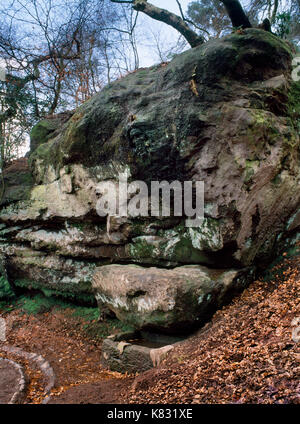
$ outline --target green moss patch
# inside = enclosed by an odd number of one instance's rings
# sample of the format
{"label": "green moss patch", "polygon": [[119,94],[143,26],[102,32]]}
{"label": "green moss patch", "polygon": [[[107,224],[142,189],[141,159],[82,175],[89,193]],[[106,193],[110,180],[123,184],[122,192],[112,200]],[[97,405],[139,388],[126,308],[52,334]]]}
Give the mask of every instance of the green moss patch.
{"label": "green moss patch", "polygon": [[298,131],[298,135],[300,132],[300,81],[296,82],[293,82],[290,89],[289,94],[288,109],[288,113],[292,120],[294,124],[296,131]]}
{"label": "green moss patch", "polygon": [[9,283],[5,277],[1,275],[0,280],[0,301],[7,300],[14,298],[14,293]]}
{"label": "green moss patch", "polygon": [[32,294],[28,293],[16,298],[16,297],[9,302],[0,300],[0,311],[3,313],[7,313],[17,309],[21,314],[32,315],[46,314],[44,313],[59,311],[64,313],[68,319],[75,319],[74,323],[77,327],[77,322],[79,323],[84,334],[89,338],[96,340],[101,340],[111,334],[115,333],[132,331],[133,329],[129,326],[120,322],[117,318],[110,318],[104,321],[99,321],[99,314],[100,312],[98,307],[93,307],[79,306],[60,298],[54,296],[50,297],[42,294]]}
{"label": "green moss patch", "polygon": [[[74,287],[74,291],[68,290],[60,290],[56,289],[46,288],[41,283],[33,281],[29,281],[25,279],[15,279],[14,283],[16,287],[28,290],[37,290],[41,292],[44,296],[49,298],[54,297],[63,299],[79,303],[88,304],[94,304],[95,302],[94,296],[91,294],[76,291]],[[87,290],[91,288],[87,287]]]}

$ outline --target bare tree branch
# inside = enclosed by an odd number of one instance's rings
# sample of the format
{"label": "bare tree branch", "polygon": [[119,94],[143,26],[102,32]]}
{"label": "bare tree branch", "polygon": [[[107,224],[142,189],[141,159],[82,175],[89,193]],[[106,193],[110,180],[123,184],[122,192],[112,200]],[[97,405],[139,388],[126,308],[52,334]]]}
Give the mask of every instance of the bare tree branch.
{"label": "bare tree branch", "polygon": [[191,47],[195,47],[199,45],[204,43],[204,38],[191,29],[187,23],[179,16],[171,12],[153,5],[146,0],[111,0],[112,2],[117,3],[129,3],[133,5],[133,9],[139,12],[142,12],[154,19],[165,23],[171,26],[175,29],[181,33],[191,46]]}
{"label": "bare tree branch", "polygon": [[[209,34],[207,30],[197,27],[192,21],[185,18],[181,4],[179,0],[176,0],[181,16],[181,17],[167,10],[159,8],[145,0],[110,0],[115,3],[123,3],[132,4],[133,9],[144,13],[154,19],[165,23],[171,26],[182,34],[191,46],[191,47],[195,47],[201,44],[205,41],[203,36],[198,35],[188,24],[193,25],[198,29]],[[239,0],[220,0],[224,5],[234,28],[235,27],[250,28],[251,24],[242,7]]]}
{"label": "bare tree branch", "polygon": [[185,17],[183,11],[182,6],[179,0],[176,0],[176,2],[179,8],[182,19],[185,20]]}
{"label": "bare tree branch", "polygon": [[279,0],[275,0],[274,3],[274,5],[272,15],[270,19],[271,24],[273,24],[275,21],[276,15],[278,10],[279,4]]}

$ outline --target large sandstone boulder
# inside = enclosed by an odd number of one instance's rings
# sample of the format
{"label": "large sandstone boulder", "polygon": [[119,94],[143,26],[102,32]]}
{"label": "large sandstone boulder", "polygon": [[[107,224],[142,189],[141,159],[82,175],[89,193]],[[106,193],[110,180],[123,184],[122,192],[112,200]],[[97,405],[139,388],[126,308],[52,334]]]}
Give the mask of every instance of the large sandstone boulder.
{"label": "large sandstone boulder", "polygon": [[96,269],[93,278],[93,288],[101,310],[107,307],[123,322],[137,329],[154,329],[164,331],[173,331],[178,332],[191,329],[195,323],[200,324],[215,309],[224,303],[226,296],[231,295],[242,287],[244,280],[239,278],[240,274],[238,270],[213,270],[203,266],[184,266],[173,269],[145,268],[133,265],[106,265]]}
{"label": "large sandstone boulder", "polygon": [[[170,63],[139,70],[110,84],[74,112],[37,124],[32,133],[31,153],[29,157],[30,172],[8,172],[6,188],[0,212],[0,252],[6,255],[9,278],[23,285],[80,296],[92,293],[92,276],[95,268],[114,263],[157,267],[161,270],[152,279],[153,289],[146,288],[151,304],[158,295],[155,281],[162,279],[175,303],[175,313],[166,311],[161,314],[160,326],[174,325],[178,311],[178,323],[187,315],[186,321],[201,320],[203,303],[180,313],[179,286],[184,277],[176,271],[163,271],[167,268],[181,269],[185,265],[196,265],[209,268],[198,278],[193,275],[193,289],[184,288],[184,293],[202,290],[203,281],[207,281],[205,291],[219,307],[219,295],[213,296],[215,285],[223,285],[208,272],[243,272],[245,282],[250,271],[263,268],[287,242],[291,245],[299,236],[300,174],[299,161],[298,98],[293,97],[291,74],[292,53],[286,43],[268,32],[256,29],[248,29],[202,45],[175,57]],[[185,227],[185,217],[101,217],[97,214],[98,184],[104,181],[117,182],[119,173],[127,173],[129,181],[142,180],[148,183],[152,180],[205,181],[205,216],[201,226],[192,228]],[[127,300],[127,290],[122,288],[122,295],[136,316],[137,325],[153,324],[151,312],[140,314],[133,300]],[[98,296],[108,290],[109,296],[104,303],[113,310],[114,288],[99,287]],[[132,280],[133,285],[145,284],[148,268]],[[162,298],[153,310],[153,316],[163,307]],[[120,310],[115,312],[122,319],[129,319]],[[234,278],[230,285],[238,284]]]}

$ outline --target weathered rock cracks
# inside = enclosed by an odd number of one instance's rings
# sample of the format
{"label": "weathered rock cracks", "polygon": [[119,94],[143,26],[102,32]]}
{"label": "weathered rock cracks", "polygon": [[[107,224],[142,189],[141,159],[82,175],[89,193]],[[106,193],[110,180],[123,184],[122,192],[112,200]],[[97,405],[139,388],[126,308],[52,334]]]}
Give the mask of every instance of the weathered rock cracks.
{"label": "weathered rock cracks", "polygon": [[[208,43],[178,55],[170,63],[139,70],[111,84],[76,110],[41,122],[33,128],[29,168],[24,160],[11,165],[5,172],[6,189],[0,213],[0,249],[6,260],[9,281],[13,284],[86,300],[98,299],[101,308],[108,308],[121,319],[137,327],[150,327],[167,330],[201,321],[211,308],[217,308],[231,295],[250,281],[255,269],[266,265],[286,239],[291,244],[298,238],[300,222],[299,125],[293,107],[290,72],[292,55],[288,44],[263,30],[249,29]],[[105,181],[117,182],[119,173],[127,173],[129,181],[205,181],[205,218],[200,227],[191,228],[185,227],[185,217],[117,217],[101,218],[96,211],[99,183]]]}

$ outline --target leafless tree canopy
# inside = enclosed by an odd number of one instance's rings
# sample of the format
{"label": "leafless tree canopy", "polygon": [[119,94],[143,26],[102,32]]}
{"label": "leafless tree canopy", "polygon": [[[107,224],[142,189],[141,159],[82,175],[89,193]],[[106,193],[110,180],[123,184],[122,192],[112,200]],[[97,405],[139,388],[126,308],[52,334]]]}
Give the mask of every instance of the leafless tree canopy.
{"label": "leafless tree canopy", "polygon": [[[258,25],[266,17],[272,25],[272,31],[283,37],[291,38],[299,42],[300,28],[299,24],[300,4],[299,0],[250,0],[244,8],[238,0],[192,0],[186,12],[179,0],[171,0],[177,9],[177,14],[158,7],[145,0],[2,0],[0,7],[0,67],[6,67],[6,81],[0,81],[0,172],[6,160],[12,157],[26,138],[29,130],[35,122],[44,117],[66,109],[72,109],[89,99],[92,95],[101,90],[104,85],[121,76],[140,67],[139,50],[144,43],[151,47],[157,61],[165,62],[175,54],[190,46],[195,47],[212,37],[219,37],[233,30],[233,27],[245,28]],[[147,17],[169,26],[178,31],[171,44],[167,43],[158,26],[146,28],[142,21]]]}

